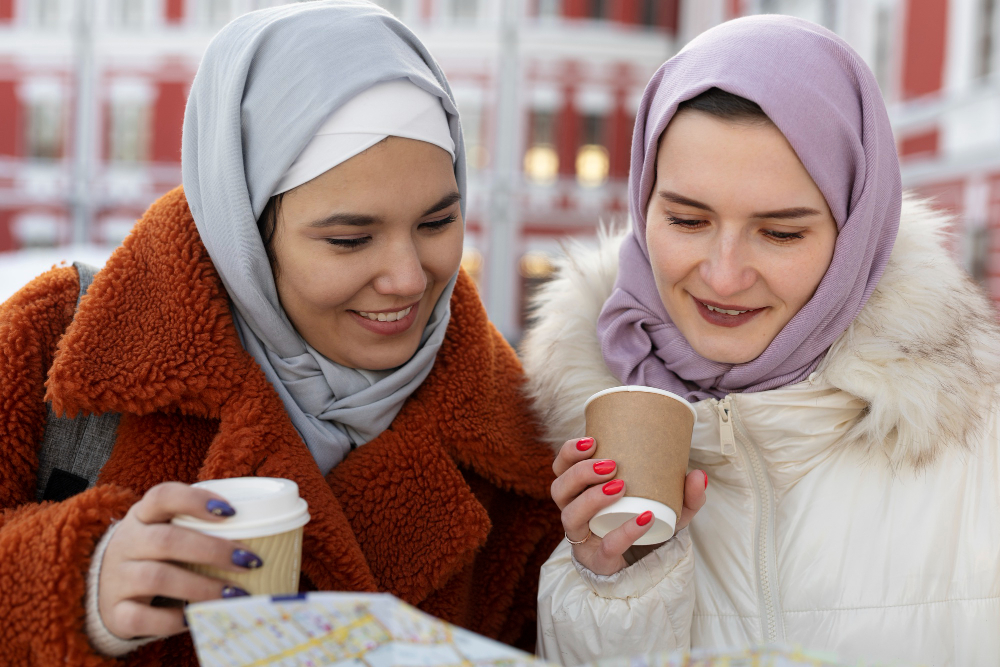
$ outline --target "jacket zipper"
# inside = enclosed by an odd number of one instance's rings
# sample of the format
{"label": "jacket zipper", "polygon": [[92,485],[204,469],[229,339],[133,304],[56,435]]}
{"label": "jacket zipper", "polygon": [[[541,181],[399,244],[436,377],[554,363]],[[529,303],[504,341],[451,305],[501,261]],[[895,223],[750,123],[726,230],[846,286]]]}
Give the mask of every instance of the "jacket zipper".
{"label": "jacket zipper", "polygon": [[723,455],[727,454],[727,448],[734,454],[739,452],[752,476],[756,512],[755,521],[756,549],[755,553],[759,610],[761,615],[762,633],[765,643],[784,641],[783,625],[780,620],[780,613],[771,544],[773,538],[774,508],[772,487],[757,449],[745,431],[737,426],[735,406],[728,395],[718,403],[717,409],[719,413],[721,446]]}

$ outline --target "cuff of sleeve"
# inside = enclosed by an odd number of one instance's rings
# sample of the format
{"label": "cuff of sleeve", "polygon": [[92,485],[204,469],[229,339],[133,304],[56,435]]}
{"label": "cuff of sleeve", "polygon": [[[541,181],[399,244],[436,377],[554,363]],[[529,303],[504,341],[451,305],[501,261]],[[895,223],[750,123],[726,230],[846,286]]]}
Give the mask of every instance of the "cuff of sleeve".
{"label": "cuff of sleeve", "polygon": [[597,596],[612,599],[625,599],[641,597],[666,578],[691,551],[692,545],[687,528],[678,532],[676,536],[631,565],[611,575],[606,576],[596,574],[580,563],[573,554],[572,561],[581,578]]}
{"label": "cuff of sleeve", "polygon": [[151,637],[129,640],[122,639],[111,633],[104,624],[99,612],[99,587],[101,568],[106,548],[117,527],[118,523],[114,522],[109,527],[97,545],[92,558],[87,578],[87,588],[85,598],[86,615],[85,620],[85,629],[89,640],[93,648],[99,653],[108,657],[120,657],[148,643],[155,641],[158,637]]}

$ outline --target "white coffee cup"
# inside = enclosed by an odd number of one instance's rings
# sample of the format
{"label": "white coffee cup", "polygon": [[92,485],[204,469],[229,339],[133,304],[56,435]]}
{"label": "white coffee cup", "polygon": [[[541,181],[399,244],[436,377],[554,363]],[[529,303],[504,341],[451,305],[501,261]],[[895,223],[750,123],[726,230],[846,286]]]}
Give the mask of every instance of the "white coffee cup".
{"label": "white coffee cup", "polygon": [[205,534],[239,542],[263,561],[262,567],[241,572],[234,572],[205,565],[183,565],[192,571],[231,581],[251,594],[284,595],[297,593],[300,573],[303,527],[310,519],[307,502],[299,497],[298,484],[288,479],[261,477],[244,477],[198,482],[194,487],[208,490],[224,498],[236,512],[234,516],[218,521],[207,521],[184,515],[178,515],[171,521],[174,525],[198,531]]}

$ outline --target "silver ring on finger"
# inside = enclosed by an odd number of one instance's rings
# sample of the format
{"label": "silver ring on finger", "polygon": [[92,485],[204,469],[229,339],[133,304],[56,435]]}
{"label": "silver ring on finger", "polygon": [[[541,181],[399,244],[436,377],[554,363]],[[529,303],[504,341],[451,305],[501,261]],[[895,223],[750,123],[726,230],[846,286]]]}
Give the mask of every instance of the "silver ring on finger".
{"label": "silver ring on finger", "polygon": [[575,541],[568,537],[568,533],[564,533],[566,540],[572,545],[577,545],[581,544],[585,542],[589,539],[592,534],[591,530],[588,528],[587,535],[582,539],[578,541]]}

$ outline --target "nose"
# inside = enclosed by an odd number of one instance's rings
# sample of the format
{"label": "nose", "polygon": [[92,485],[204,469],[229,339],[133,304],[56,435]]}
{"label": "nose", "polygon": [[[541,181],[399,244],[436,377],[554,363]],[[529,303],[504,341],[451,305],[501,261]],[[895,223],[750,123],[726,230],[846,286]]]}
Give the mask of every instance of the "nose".
{"label": "nose", "polygon": [[731,296],[750,289],[757,280],[758,274],[751,264],[749,243],[740,233],[722,232],[714,239],[712,248],[699,267],[701,277],[705,284],[713,290],[719,297]]}
{"label": "nose", "polygon": [[379,294],[402,297],[418,297],[422,295],[426,288],[427,281],[425,272],[416,246],[411,239],[406,239],[394,243],[383,253],[380,270],[374,281],[374,288]]}

